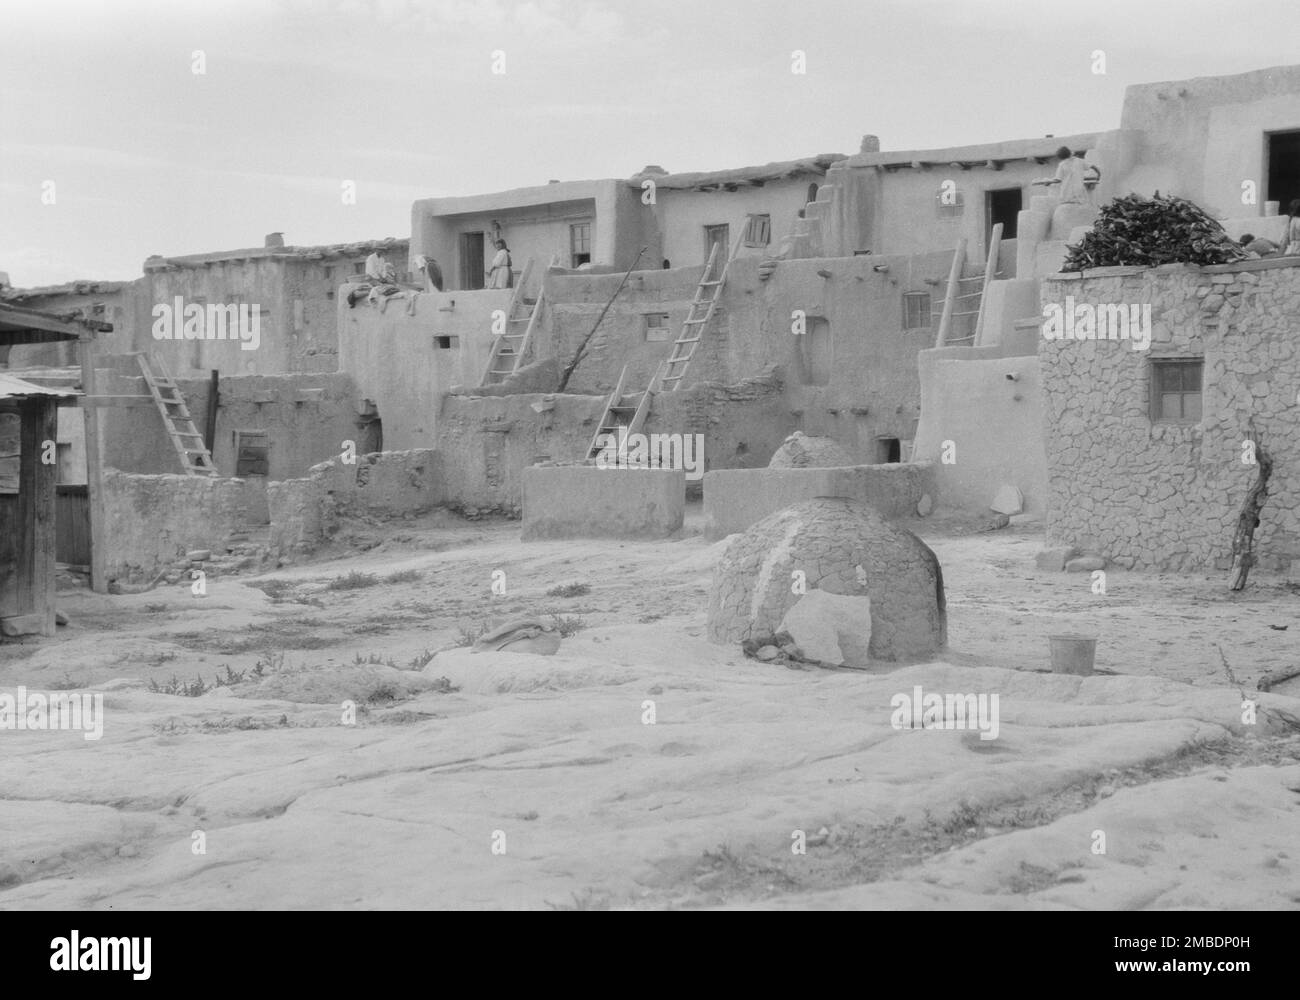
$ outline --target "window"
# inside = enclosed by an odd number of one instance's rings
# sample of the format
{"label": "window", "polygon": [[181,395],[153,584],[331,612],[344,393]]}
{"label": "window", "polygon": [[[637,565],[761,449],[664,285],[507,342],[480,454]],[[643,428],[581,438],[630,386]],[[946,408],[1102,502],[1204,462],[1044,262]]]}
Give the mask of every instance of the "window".
{"label": "window", "polygon": [[660,342],[672,339],[667,313],[649,313],[644,315],[645,327],[645,341],[650,342]]}
{"label": "window", "polygon": [[236,477],[265,476],[269,474],[269,432],[257,430],[234,431],[236,459]]}
{"label": "window", "polygon": [[901,462],[901,442],[899,438],[880,437],[876,439],[877,453],[877,464],[893,464]]}
{"label": "window", "polygon": [[21,448],[21,418],[19,413],[4,412],[0,414],[0,494],[15,494],[19,493]]}
{"label": "window", "polygon": [[767,247],[770,243],[771,223],[769,214],[750,214],[747,218],[744,240],[744,247]]}
{"label": "window", "polygon": [[570,245],[571,267],[575,268],[591,262],[591,223],[585,222],[570,225]]}
{"label": "window", "polygon": [[452,335],[441,335],[435,337],[435,344],[438,349],[447,350],[458,348],[459,342],[458,336]]}
{"label": "window", "polygon": [[941,188],[935,197],[936,217],[940,219],[953,219],[962,217],[964,213],[964,193],[959,189],[954,190]]}
{"label": "window", "polygon": [[1196,422],[1202,418],[1202,388],[1203,358],[1198,358],[1152,359],[1151,366],[1150,417],[1153,422]]}
{"label": "window", "polygon": [[927,292],[909,292],[903,294],[903,330],[928,328],[932,325],[931,306],[931,295]]}
{"label": "window", "polygon": [[353,274],[358,275],[363,275],[365,272],[365,261],[359,261],[353,263]]}

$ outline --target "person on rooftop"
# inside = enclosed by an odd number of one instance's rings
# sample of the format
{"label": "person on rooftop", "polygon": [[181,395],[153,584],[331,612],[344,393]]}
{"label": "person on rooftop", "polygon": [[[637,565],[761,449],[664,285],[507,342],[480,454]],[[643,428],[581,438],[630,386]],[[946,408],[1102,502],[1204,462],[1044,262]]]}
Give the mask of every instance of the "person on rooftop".
{"label": "person on rooftop", "polygon": [[1091,204],[1087,183],[1090,178],[1090,168],[1083,159],[1073,155],[1069,147],[1063,146],[1056,151],[1058,166],[1054,177],[1035,180],[1031,184],[1047,186],[1060,185],[1059,204],[1075,204],[1086,205]]}

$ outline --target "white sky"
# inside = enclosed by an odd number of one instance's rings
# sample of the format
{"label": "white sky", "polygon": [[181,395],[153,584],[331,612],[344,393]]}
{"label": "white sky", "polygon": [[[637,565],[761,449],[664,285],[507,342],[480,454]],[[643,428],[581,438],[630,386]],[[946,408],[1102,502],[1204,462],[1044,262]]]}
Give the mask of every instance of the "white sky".
{"label": "white sky", "polygon": [[[561,180],[628,176],[651,162],[673,171],[727,168],[828,152],[855,153],[863,133],[879,134],[884,150],[951,145],[1116,128],[1127,84],[1225,74],[1300,62],[1300,7],[1292,0],[733,0],[257,0],[67,2],[0,0],[0,267],[19,286],[139,276],[144,257],[260,246],[266,233],[282,230],[291,245],[409,235],[410,203],[418,197],[473,194]],[[343,180],[356,181],[357,204],[342,204]],[[806,74],[790,72],[794,49],[806,52]],[[1106,52],[1106,75],[1092,74],[1092,52]],[[505,52],[505,75],[491,73],[495,50]],[[191,72],[193,51],[204,52],[206,74]],[[54,181],[55,205],[41,204],[45,181]]]}

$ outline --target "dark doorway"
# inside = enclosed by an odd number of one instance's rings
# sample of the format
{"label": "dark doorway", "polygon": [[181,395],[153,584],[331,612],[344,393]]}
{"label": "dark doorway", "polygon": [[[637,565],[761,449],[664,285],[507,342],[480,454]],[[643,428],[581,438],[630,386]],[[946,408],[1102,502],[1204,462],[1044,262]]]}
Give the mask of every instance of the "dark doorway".
{"label": "dark doorway", "polygon": [[481,232],[468,232],[460,234],[460,284],[462,290],[476,290],[485,288],[485,234]]}
{"label": "dark doorway", "polygon": [[994,226],[999,223],[1003,224],[1002,240],[1016,239],[1017,233],[1017,219],[1022,207],[1022,190],[1018,188],[987,191],[987,213],[986,245]]}
{"label": "dark doorway", "polygon": [[1272,133],[1267,135],[1267,186],[1263,201],[1279,201],[1281,213],[1285,214],[1291,201],[1300,197],[1300,131]]}
{"label": "dark doorway", "polygon": [[892,464],[901,462],[901,443],[899,438],[882,438],[877,438],[877,464]]}
{"label": "dark doorway", "polygon": [[713,277],[719,274],[726,263],[730,252],[729,229],[729,224],[717,224],[704,226],[704,259],[706,263],[709,255],[714,244],[718,246],[718,250]]}

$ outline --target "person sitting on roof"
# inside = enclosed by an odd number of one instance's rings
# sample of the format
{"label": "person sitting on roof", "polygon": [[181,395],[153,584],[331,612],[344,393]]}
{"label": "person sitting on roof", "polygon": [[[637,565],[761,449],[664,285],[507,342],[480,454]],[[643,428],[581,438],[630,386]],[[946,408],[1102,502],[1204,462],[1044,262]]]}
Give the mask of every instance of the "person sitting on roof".
{"label": "person sitting on roof", "polygon": [[1261,237],[1257,237],[1250,233],[1244,233],[1238,242],[1247,253],[1253,258],[1259,258],[1276,255],[1281,249],[1277,243]]}

